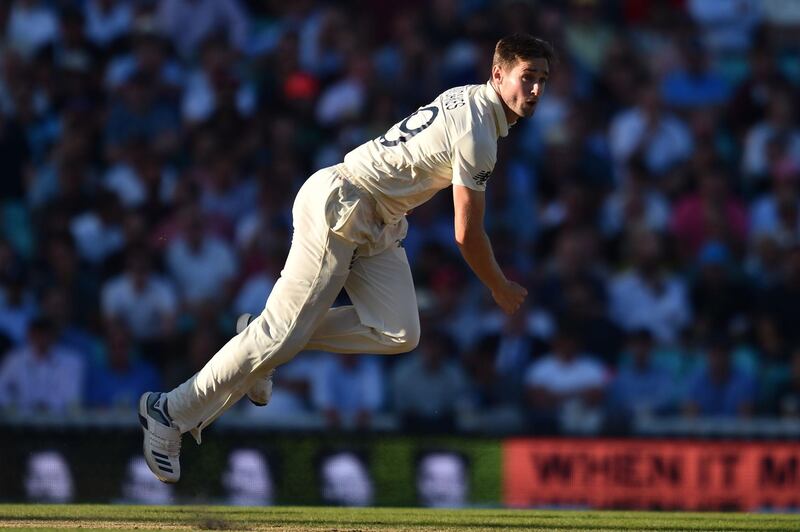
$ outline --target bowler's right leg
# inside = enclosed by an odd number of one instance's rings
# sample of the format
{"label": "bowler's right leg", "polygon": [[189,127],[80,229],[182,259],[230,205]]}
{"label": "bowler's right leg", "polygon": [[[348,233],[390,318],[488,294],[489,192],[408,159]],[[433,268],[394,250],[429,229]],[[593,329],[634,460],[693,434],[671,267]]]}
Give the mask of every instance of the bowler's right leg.
{"label": "bowler's right leg", "polygon": [[[190,431],[199,443],[202,430],[242,397],[257,379],[262,379],[275,367],[286,362],[302,349],[325,316],[345,283],[356,245],[330,231],[326,216],[326,208],[341,181],[327,169],[313,175],[300,190],[293,208],[294,231],[292,244],[283,270],[270,295],[264,310],[252,323],[226,343],[199,372],[170,392],[161,395],[168,426],[177,429],[177,442],[183,433]],[[148,418],[148,426],[143,425],[146,442],[156,436],[165,438],[166,432],[155,433]],[[177,464],[179,447],[170,443],[171,453],[166,453],[171,464]],[[155,475],[162,479],[163,473],[148,462]]]}

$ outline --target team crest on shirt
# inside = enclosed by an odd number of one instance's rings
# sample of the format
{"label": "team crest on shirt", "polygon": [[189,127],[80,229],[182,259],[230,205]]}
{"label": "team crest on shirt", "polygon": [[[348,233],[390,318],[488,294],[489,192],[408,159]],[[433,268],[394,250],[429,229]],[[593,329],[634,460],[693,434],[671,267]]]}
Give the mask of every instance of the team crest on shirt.
{"label": "team crest on shirt", "polygon": [[442,98],[444,108],[449,111],[465,105],[466,101],[465,97],[467,87],[455,87],[443,93]]}
{"label": "team crest on shirt", "polygon": [[491,175],[491,171],[481,171],[473,177],[475,183],[479,186],[484,186],[487,181]]}

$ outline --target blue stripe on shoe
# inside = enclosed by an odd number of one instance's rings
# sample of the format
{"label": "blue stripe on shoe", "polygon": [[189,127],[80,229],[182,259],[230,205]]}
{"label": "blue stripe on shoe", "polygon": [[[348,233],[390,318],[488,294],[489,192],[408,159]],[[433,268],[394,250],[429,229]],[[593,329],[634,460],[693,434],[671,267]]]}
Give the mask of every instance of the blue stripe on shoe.
{"label": "blue stripe on shoe", "polygon": [[140,414],[139,415],[139,420],[141,425],[146,429],[148,429],[148,423],[146,418]]}
{"label": "blue stripe on shoe", "polygon": [[167,455],[160,453],[156,451],[152,450],[152,454],[156,457],[157,457],[169,460],[168,459],[170,458]]}
{"label": "blue stripe on shoe", "polygon": [[158,422],[170,428],[171,424],[166,414],[162,409],[162,405],[158,403],[163,393],[151,393],[147,399],[147,412],[149,416],[153,418]]}
{"label": "blue stripe on shoe", "polygon": [[163,459],[157,458],[155,458],[156,463],[160,464],[161,465],[171,466],[171,463],[168,461]]}
{"label": "blue stripe on shoe", "polygon": [[170,468],[159,465],[158,468],[163,471],[170,473],[173,473],[173,470]]}

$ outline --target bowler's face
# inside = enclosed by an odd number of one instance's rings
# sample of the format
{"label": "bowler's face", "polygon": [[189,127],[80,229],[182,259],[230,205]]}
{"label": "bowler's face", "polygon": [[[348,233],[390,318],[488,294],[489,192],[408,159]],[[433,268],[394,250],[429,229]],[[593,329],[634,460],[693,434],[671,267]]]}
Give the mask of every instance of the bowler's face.
{"label": "bowler's face", "polygon": [[507,108],[507,113],[510,123],[515,122],[517,118],[529,117],[533,115],[537,104],[544,91],[549,75],[548,61],[544,58],[536,58],[528,60],[520,60],[510,66],[504,68],[498,65],[493,66],[492,75],[494,84]]}

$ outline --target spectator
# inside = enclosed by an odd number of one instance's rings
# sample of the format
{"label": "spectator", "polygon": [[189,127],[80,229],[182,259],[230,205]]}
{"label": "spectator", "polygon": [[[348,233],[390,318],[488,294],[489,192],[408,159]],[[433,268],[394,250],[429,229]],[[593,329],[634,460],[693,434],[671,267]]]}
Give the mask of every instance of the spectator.
{"label": "spectator", "polygon": [[628,242],[631,269],[616,276],[611,280],[609,290],[609,315],[624,330],[631,331],[642,328],[647,329],[659,343],[675,343],[681,330],[686,326],[691,318],[691,307],[688,300],[686,283],[679,277],[665,269],[662,239],[656,233],[640,232],[630,235]]}
{"label": "spectator", "polygon": [[204,221],[198,208],[190,205],[182,213],[183,234],[172,240],[168,245],[166,251],[166,261],[169,271],[177,285],[183,305],[190,311],[203,304],[219,305],[228,302],[233,294],[233,281],[237,271],[237,266],[232,248],[224,241],[205,232]]}
{"label": "spectator", "polygon": [[604,200],[600,222],[604,235],[608,237],[617,237],[623,230],[628,232],[646,231],[656,233],[663,233],[667,228],[670,216],[670,205],[668,200],[655,186],[644,165],[638,160],[634,159],[628,166],[623,183],[609,194]]}
{"label": "spectator", "polygon": [[800,246],[796,242],[786,253],[781,279],[775,284],[760,291],[758,295],[759,300],[758,305],[761,313],[776,323],[780,334],[792,345],[797,345],[800,341],[800,316],[795,310],[800,297]]}
{"label": "spectator", "polygon": [[735,268],[730,253],[725,245],[718,242],[709,242],[701,250],[697,258],[697,274],[691,283],[690,295],[693,308],[699,320],[703,320],[706,326],[712,330],[728,330],[735,320],[743,320],[749,318],[753,303],[753,297],[746,282]]}
{"label": "spectator", "polygon": [[76,131],[73,135],[61,137],[51,151],[50,159],[46,163],[35,167],[31,182],[27,190],[28,205],[34,209],[57,206],[71,216],[89,209],[91,201],[90,197],[92,172],[89,162],[90,157],[91,135],[84,131]]}
{"label": "spectator", "polygon": [[[774,96],[791,90],[791,84],[778,66],[776,57],[764,43],[760,43],[750,51],[748,57],[749,71],[748,76],[739,84],[730,100],[727,115],[731,121],[737,137],[743,137],[752,126],[765,118],[768,107]],[[695,2],[699,4],[703,1],[699,0]]]}
{"label": "spectator", "polygon": [[689,157],[692,147],[692,139],[689,130],[681,120],[664,109],[658,87],[651,81],[640,88],[635,106],[619,113],[612,119],[609,131],[609,141],[612,155],[617,167],[617,181],[623,177],[623,170],[634,155],[641,157],[650,173],[657,177],[663,176],[678,163],[684,161]]}
{"label": "spectator", "polygon": [[764,180],[769,174],[770,162],[780,160],[786,160],[796,168],[800,166],[800,129],[797,124],[797,117],[793,94],[789,91],[776,91],[771,94],[767,108],[767,114],[765,119],[750,128],[746,135],[742,157],[742,171],[746,179],[752,184]]}
{"label": "spectator", "polygon": [[139,245],[128,249],[125,272],[107,281],[102,288],[101,303],[103,316],[106,321],[121,321],[129,328],[134,339],[150,343],[163,341],[173,332],[177,315],[177,299],[171,282],[159,275],[153,270],[152,263],[153,258],[149,250]]}
{"label": "spectator", "polygon": [[565,288],[573,280],[582,282],[590,287],[596,299],[604,303],[606,299],[606,286],[603,278],[597,270],[593,254],[593,244],[591,232],[585,230],[561,231],[556,242],[554,255],[545,268],[545,272],[537,286],[536,301],[553,315],[563,314],[566,310]]}
{"label": "spectator", "polygon": [[709,59],[703,45],[697,41],[691,40],[683,45],[683,67],[676,70],[666,75],[661,86],[661,92],[664,103],[675,109],[698,109],[722,105],[727,100],[730,89],[725,79],[718,73],[709,67]]}
{"label": "spectator", "polygon": [[536,347],[536,342],[529,328],[530,309],[523,303],[520,308],[513,316],[503,316],[502,328],[497,334],[497,346],[494,358],[495,371],[505,382],[512,394],[521,392],[522,375],[529,364]]}
{"label": "spectator", "polygon": [[775,413],[782,417],[787,418],[796,419],[800,418],[800,349],[795,349],[791,357],[788,377],[775,389],[771,406],[770,413]]}
{"label": "spectator", "polygon": [[[71,299],[75,296],[61,287],[54,286],[46,289],[39,299],[39,313],[52,322],[56,343],[65,348],[86,355],[89,364],[97,360],[100,354],[101,348],[99,340],[94,334],[90,326],[98,321],[99,314],[95,311],[82,322],[74,310],[78,305]],[[90,304],[96,307],[97,303],[96,297]]]}
{"label": "spectator", "polygon": [[15,0],[9,14],[6,30],[6,35],[10,44],[25,57],[31,57],[44,46],[54,41],[58,33],[58,21],[57,14],[43,0]]}
{"label": "spectator", "polygon": [[225,343],[215,323],[202,322],[204,323],[194,323],[187,333],[177,338],[175,343],[181,347],[170,353],[166,353],[158,362],[161,369],[161,374],[166,385],[176,385],[181,382],[183,375],[196,373],[204,366],[211,356],[215,352]]}
{"label": "spectator", "polygon": [[597,73],[613,38],[613,31],[599,15],[599,2],[595,0],[571,0],[569,10],[569,16],[564,30],[565,44],[572,57],[576,58],[580,66],[593,74]]}
{"label": "spectator", "polygon": [[322,126],[331,126],[344,123],[359,118],[366,106],[366,94],[367,84],[371,78],[371,65],[367,57],[355,56],[348,61],[346,76],[340,81],[332,85],[322,92],[316,111],[316,119]]}
{"label": "spectator", "polygon": [[69,97],[79,99],[95,96],[97,76],[92,72],[103,70],[101,51],[92,41],[87,38],[85,31],[86,24],[82,11],[74,8],[66,8],[60,13],[58,38],[54,44],[53,52],[55,63],[69,77],[61,79],[61,84]]}
{"label": "spectator", "polygon": [[148,139],[155,152],[165,155],[170,154],[177,148],[179,137],[177,110],[167,102],[162,100],[155,89],[154,80],[145,72],[137,72],[131,76],[121,91],[120,97],[111,105],[105,131],[106,155],[111,162],[122,159],[124,146],[133,139]]}
{"label": "spectator", "polygon": [[125,325],[119,322],[109,322],[106,326],[105,342],[107,346],[107,360],[90,368],[88,380],[86,404],[91,407],[129,409],[135,408],[142,393],[160,386],[160,380],[155,367],[143,360],[137,360],[131,341],[130,334]]}
{"label": "spectator", "polygon": [[299,58],[301,67],[316,76],[323,78],[332,78],[342,71],[345,61],[345,49],[348,44],[353,48],[351,32],[348,31],[348,15],[340,6],[330,5],[324,5],[311,12],[300,29],[300,39]]}
{"label": "spectator", "polygon": [[[95,322],[98,314],[99,284],[96,273],[89,268],[83,266],[79,259],[73,238],[70,233],[65,233],[60,230],[47,238],[41,245],[42,249],[41,264],[37,264],[33,271],[33,279],[32,286],[39,291],[47,292],[55,290],[63,291],[71,304],[69,313],[71,317],[71,321],[83,327]],[[61,223],[60,219],[56,219],[54,223]]]}
{"label": "spectator", "polygon": [[36,318],[30,323],[27,342],[8,354],[0,367],[0,407],[11,408],[23,413],[45,412],[63,414],[82,405],[85,370],[85,363],[81,355],[55,344],[55,333],[52,322],[45,318]]}
{"label": "spectator", "polygon": [[688,0],[687,9],[693,20],[699,27],[702,34],[704,45],[713,52],[721,55],[727,52],[745,52],[750,45],[753,31],[761,18],[760,2],[756,0]]}
{"label": "spectator", "polygon": [[323,413],[328,424],[332,427],[350,427],[365,428],[369,427],[374,415],[383,404],[384,384],[379,362],[375,357],[344,355],[331,355],[322,359],[313,378],[311,394],[314,406]]}
{"label": "spectator", "polygon": [[758,413],[764,415],[776,415],[778,411],[777,399],[779,392],[790,378],[791,372],[791,352],[785,340],[781,335],[775,322],[766,317],[759,317],[754,324],[755,345],[758,349],[757,370],[758,397],[757,406]]}
{"label": "spectator", "polygon": [[630,332],[627,341],[627,355],[630,356],[629,364],[623,364],[609,386],[608,400],[609,420],[612,425],[620,425],[627,428],[634,418],[668,414],[676,405],[676,396],[673,384],[673,376],[665,368],[659,367],[651,357],[655,347],[653,335],[646,329],[639,329]]}
{"label": "spectator", "polygon": [[255,262],[265,266],[286,254],[283,248],[285,232],[291,224],[282,199],[290,194],[291,187],[297,172],[296,162],[290,160],[282,159],[269,167],[269,174],[259,175],[259,179],[256,208],[246,215],[240,216],[235,231],[235,241],[239,252],[248,264]]}
{"label": "spectator", "polygon": [[241,176],[235,160],[230,153],[221,151],[212,157],[209,169],[205,176],[200,199],[200,204],[204,214],[218,217],[233,226],[240,220],[249,214],[255,209],[258,190],[257,184],[253,178],[245,178]]}
{"label": "spectator", "polygon": [[113,255],[122,251],[125,243],[121,222],[122,210],[117,196],[107,190],[96,195],[97,203],[95,208],[72,218],[70,230],[80,256],[83,260],[95,265],[101,263]]}
{"label": "spectator", "polygon": [[577,330],[581,331],[581,340],[585,350],[600,358],[605,363],[615,367],[623,341],[623,329],[608,317],[607,304],[599,299],[588,283],[582,280],[573,280],[564,287],[565,310],[564,316],[574,323]]}
{"label": "spectator", "polygon": [[236,52],[224,39],[211,38],[202,43],[199,68],[188,74],[182,99],[182,117],[192,125],[210,118],[222,103],[220,97],[224,91],[230,90],[235,109],[243,116],[253,115],[256,99],[254,87],[245,80],[242,80],[234,69]]}
{"label": "spectator", "polygon": [[524,373],[511,376],[501,374],[498,370],[496,362],[498,350],[499,336],[490,335],[484,337],[467,352],[464,362],[469,378],[469,391],[468,412],[471,417],[479,419],[483,429],[489,431],[496,430],[503,432],[521,430],[524,425],[524,420],[520,408],[523,390],[519,386]]}
{"label": "spectator", "polygon": [[605,368],[591,355],[582,354],[579,339],[579,332],[569,323],[560,324],[552,343],[552,351],[532,363],[525,374],[525,382],[527,389],[527,403],[531,413],[532,428],[537,431],[551,432],[558,429],[570,431],[589,432],[597,430],[601,420],[599,406],[603,398],[607,379]]}
{"label": "spectator", "polygon": [[163,210],[174,198],[178,185],[177,181],[178,177],[172,168],[163,163],[162,158],[149,143],[148,139],[132,137],[119,146],[119,159],[108,167],[103,179],[105,188],[114,193],[124,209],[141,208],[147,210],[150,215],[157,217],[164,214]]}
{"label": "spectator", "polygon": [[752,379],[733,366],[731,362],[731,342],[727,337],[715,335],[707,345],[707,366],[700,368],[690,381],[687,395],[684,399],[683,409],[686,416],[693,417],[699,416],[708,417],[746,417],[754,414],[755,398],[755,384]]}
{"label": "spectator", "polygon": [[5,112],[0,111],[0,165],[4,170],[5,177],[0,182],[0,200],[4,201],[10,199],[23,200],[25,172],[29,169],[30,160],[32,155],[30,147],[26,137],[26,130],[16,117],[11,116]]}
{"label": "spectator", "polygon": [[[2,287],[2,301],[0,301],[0,334],[2,334],[4,347],[21,344],[25,339],[30,322],[36,313],[36,306],[34,296],[26,285],[26,278],[21,263],[9,267],[0,274],[0,287]],[[8,246],[2,242],[1,246]]]}
{"label": "spectator", "polygon": [[184,72],[182,67],[178,62],[169,52],[169,41],[157,33],[151,27],[145,26],[137,29],[130,37],[131,43],[129,53],[119,53],[111,58],[106,69],[104,82],[105,86],[115,94],[126,86],[134,75],[140,74],[158,84],[157,91],[160,96],[171,97],[177,96],[180,87],[184,82]]}
{"label": "spectator", "polygon": [[391,375],[393,402],[393,409],[401,417],[404,428],[413,430],[436,431],[451,431],[455,429],[458,410],[464,406],[467,381],[463,370],[453,359],[456,354],[454,342],[442,333],[429,332],[417,350],[410,356],[398,362]]}
{"label": "spectator", "polygon": [[750,247],[750,253],[744,264],[744,271],[752,283],[752,287],[756,292],[769,290],[782,280],[785,258],[785,253],[789,245],[780,243],[770,234],[755,237]]}
{"label": "spectator", "polygon": [[128,0],[86,0],[84,8],[84,15],[86,19],[86,35],[98,46],[106,47],[127,35],[130,31],[133,20],[133,10]]}
{"label": "spectator", "polygon": [[[631,41],[624,39],[616,39],[610,45],[597,76],[593,90],[595,97],[600,98],[607,103],[600,112],[602,119],[602,125],[606,126],[610,117],[614,116],[635,104],[646,69],[642,62],[641,57]],[[654,51],[648,50],[648,65],[653,59]],[[669,41],[660,39],[652,39],[668,45]]]}
{"label": "spectator", "polygon": [[769,191],[751,203],[750,215],[751,219],[751,235],[755,237],[768,236],[779,242],[786,244],[800,241],[800,197],[798,193],[798,180],[800,176],[800,166],[793,168],[789,165],[780,172],[776,172],[771,180],[771,187]]}
{"label": "spectator", "polygon": [[800,27],[800,10],[797,9],[797,5],[792,2],[774,1],[762,2],[761,6],[765,25],[765,31],[769,36],[770,40],[776,48],[789,43],[795,42],[796,33]]}
{"label": "spectator", "polygon": [[[200,44],[210,35],[218,30],[225,33],[231,45],[238,51],[245,51],[249,36],[248,19],[246,14],[238,0],[163,0],[158,4],[157,15],[157,23],[162,32],[172,40],[180,55],[187,59],[192,58]],[[191,19],[191,25],[186,24]]]}
{"label": "spectator", "polygon": [[739,250],[746,240],[748,226],[747,214],[743,204],[731,191],[728,179],[721,168],[709,168],[698,177],[697,190],[678,200],[675,206],[671,223],[671,229],[677,240],[679,250],[684,258],[694,257],[708,241],[717,240],[735,250]]}

